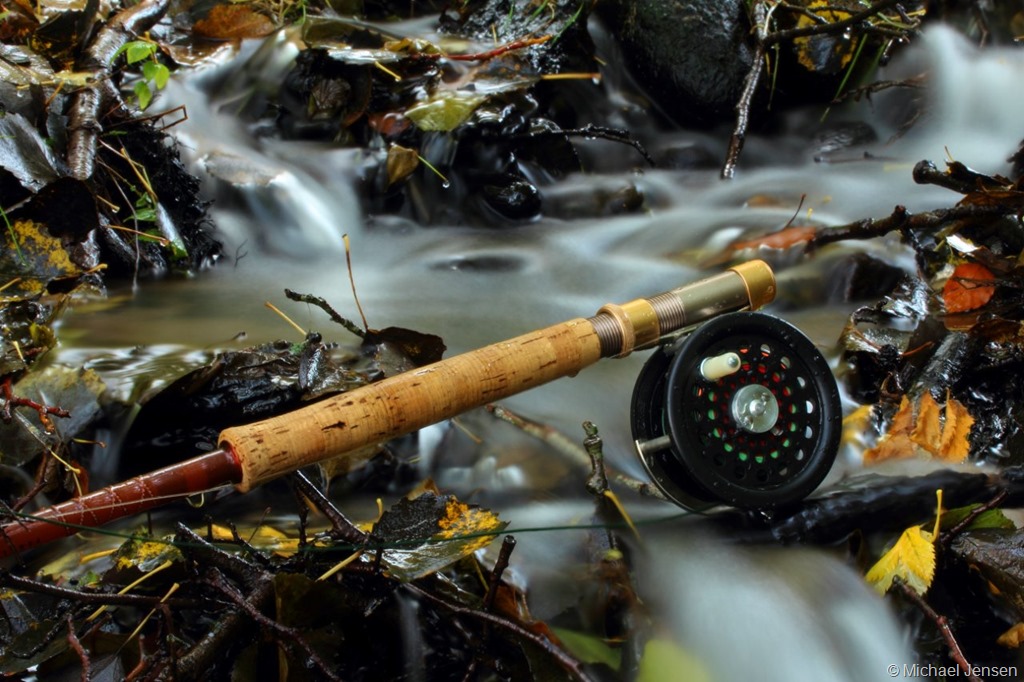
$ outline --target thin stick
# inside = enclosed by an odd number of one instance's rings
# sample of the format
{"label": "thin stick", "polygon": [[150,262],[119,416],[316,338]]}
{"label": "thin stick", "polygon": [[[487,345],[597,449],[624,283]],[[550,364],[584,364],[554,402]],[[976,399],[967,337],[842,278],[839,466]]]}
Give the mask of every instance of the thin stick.
{"label": "thin stick", "polygon": [[541,636],[510,620],[485,611],[468,608],[450,602],[429,592],[413,583],[407,583],[402,586],[419,597],[453,613],[479,620],[485,624],[494,625],[501,629],[512,633],[519,638],[532,642],[553,658],[561,667],[575,679],[581,682],[587,682],[592,679],[586,673],[580,662],[562,650],[546,638]]}
{"label": "thin stick", "polygon": [[767,20],[764,2],[759,0],[754,8],[754,23],[756,27],[756,45],[754,57],[751,67],[745,79],[742,94],[735,107],[736,113],[736,121],[733,133],[731,137],[725,160],[720,175],[722,179],[730,179],[734,177],[737,163],[744,144],[747,130],[749,125],[750,111],[764,69],[765,51],[767,36],[765,24]]}
{"label": "thin stick", "polygon": [[980,677],[974,674],[972,667],[965,657],[945,616],[938,614],[917,592],[901,579],[897,577],[892,581],[894,585],[898,587],[903,595],[909,600],[936,625],[949,647],[951,657],[972,682],[983,682]]}
{"label": "thin stick", "polygon": [[515,547],[516,541],[513,535],[506,535],[503,540],[498,558],[490,574],[488,584],[487,592],[483,600],[483,609],[489,612],[493,610],[493,605],[502,576],[504,572],[508,567],[511,554]]}
{"label": "thin stick", "polygon": [[347,232],[343,237],[348,275],[354,300],[365,330],[369,330],[369,326],[358,297],[353,273],[350,242]]}

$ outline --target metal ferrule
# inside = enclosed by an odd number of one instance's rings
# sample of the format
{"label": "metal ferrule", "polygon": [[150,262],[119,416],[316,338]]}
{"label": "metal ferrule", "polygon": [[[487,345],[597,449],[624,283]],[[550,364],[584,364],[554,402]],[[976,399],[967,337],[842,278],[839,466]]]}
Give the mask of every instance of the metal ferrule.
{"label": "metal ferrule", "polygon": [[599,338],[603,357],[624,356],[635,350],[653,346],[661,339],[689,326],[697,324],[724,313],[747,309],[755,310],[772,301],[776,293],[776,282],[771,268],[763,261],[755,260],[738,265],[727,271],[649,298],[638,299],[621,305],[609,304],[601,308],[595,316],[588,318]]}

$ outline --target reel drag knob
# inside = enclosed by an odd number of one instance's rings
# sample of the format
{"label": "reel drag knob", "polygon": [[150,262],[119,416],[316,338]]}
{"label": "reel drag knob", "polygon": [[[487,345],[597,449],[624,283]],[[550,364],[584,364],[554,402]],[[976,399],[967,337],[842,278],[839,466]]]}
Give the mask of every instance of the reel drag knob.
{"label": "reel drag knob", "polygon": [[646,363],[634,388],[631,410],[633,435],[640,458],[655,484],[679,506],[698,511],[723,503],[742,508],[768,509],[800,500],[815,489],[831,469],[840,441],[842,416],[837,385],[826,361],[808,338],[789,323],[764,313],[742,312],[717,316],[674,344],[659,348]]}

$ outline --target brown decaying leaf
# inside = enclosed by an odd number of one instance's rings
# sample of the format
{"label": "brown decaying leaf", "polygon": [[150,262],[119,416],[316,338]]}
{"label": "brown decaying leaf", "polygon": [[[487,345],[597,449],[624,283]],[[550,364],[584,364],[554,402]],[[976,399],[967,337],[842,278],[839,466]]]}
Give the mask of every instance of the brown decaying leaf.
{"label": "brown decaying leaf", "polygon": [[995,292],[995,288],[991,283],[994,279],[993,273],[982,264],[969,262],[958,265],[943,288],[943,298],[947,313],[958,313],[977,309],[987,304]]}
{"label": "brown decaying leaf", "polygon": [[817,234],[818,227],[810,225],[794,225],[763,236],[734,242],[729,248],[734,251],[763,247],[778,249],[786,249],[802,243],[810,242]]}
{"label": "brown decaying leaf", "polygon": [[389,187],[394,184],[403,180],[409,176],[416,169],[419,164],[419,155],[416,150],[404,147],[393,143],[389,148],[386,163],[386,168]]}
{"label": "brown decaying leaf", "polygon": [[233,40],[237,39],[261,37],[268,35],[276,29],[274,22],[268,17],[255,11],[247,6],[237,5],[217,5],[212,8],[205,18],[195,22],[193,28],[193,32],[200,37],[222,40]]}
{"label": "brown decaying leaf", "polygon": [[969,454],[970,446],[969,437],[974,421],[967,408],[949,395],[947,390],[945,407],[941,408],[928,391],[923,394],[916,406],[905,396],[891,422],[889,428],[876,445],[865,452],[863,459],[864,464],[872,464],[887,460],[926,455],[953,463],[963,462]]}

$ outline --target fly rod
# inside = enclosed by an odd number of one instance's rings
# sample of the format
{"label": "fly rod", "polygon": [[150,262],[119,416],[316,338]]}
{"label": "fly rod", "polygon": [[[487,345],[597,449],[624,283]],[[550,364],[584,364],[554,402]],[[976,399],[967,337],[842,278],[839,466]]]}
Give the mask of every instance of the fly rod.
{"label": "fly rod", "polygon": [[74,534],[81,527],[95,527],[157,507],[174,498],[232,484],[242,493],[302,467],[387,441],[479,407],[578,372],[604,357],[623,357],[638,349],[654,347],[661,339],[725,313],[757,309],[775,299],[776,287],[772,269],[762,261],[749,261],[707,278],[657,295],[620,304],[605,304],[593,317],[573,319],[391,377],[324,400],[292,412],[247,425],[228,428],[220,434],[216,450],[36,512],[32,516],[0,525],[0,558]]}

